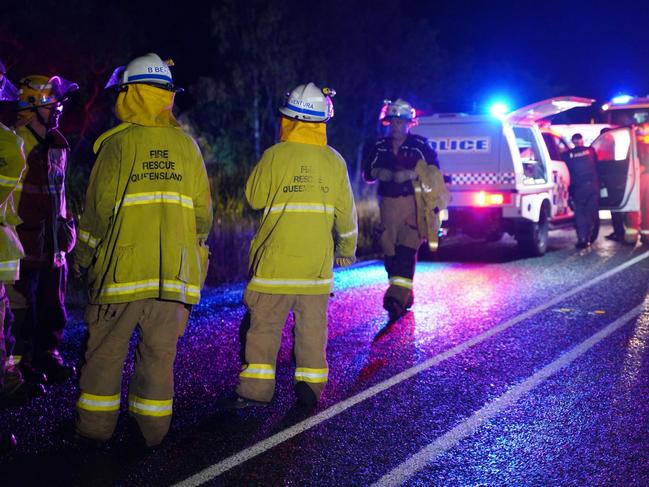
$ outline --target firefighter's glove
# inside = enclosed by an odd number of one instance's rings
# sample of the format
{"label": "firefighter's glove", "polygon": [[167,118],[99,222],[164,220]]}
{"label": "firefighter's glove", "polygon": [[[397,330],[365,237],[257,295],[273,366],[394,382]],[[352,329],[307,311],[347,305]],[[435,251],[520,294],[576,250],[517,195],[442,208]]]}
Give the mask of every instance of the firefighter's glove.
{"label": "firefighter's glove", "polygon": [[382,182],[388,182],[393,180],[394,173],[388,169],[380,168],[374,168],[371,172],[371,176],[376,179]]}
{"label": "firefighter's glove", "polygon": [[397,183],[404,183],[404,182],[417,179],[417,174],[415,171],[411,170],[401,170],[394,173],[394,181]]}
{"label": "firefighter's glove", "polygon": [[355,262],[355,258],[351,257],[335,257],[335,262],[338,267],[346,267],[351,265]]}

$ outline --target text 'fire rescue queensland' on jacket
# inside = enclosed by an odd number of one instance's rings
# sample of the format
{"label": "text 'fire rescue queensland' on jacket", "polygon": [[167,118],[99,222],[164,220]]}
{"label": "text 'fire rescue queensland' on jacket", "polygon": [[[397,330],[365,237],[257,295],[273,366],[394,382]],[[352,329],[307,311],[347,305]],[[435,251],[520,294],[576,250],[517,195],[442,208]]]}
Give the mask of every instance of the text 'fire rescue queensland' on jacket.
{"label": "text 'fire rescue queensland' on jacket", "polygon": [[[394,172],[404,170],[410,170],[414,171],[419,160],[424,160],[429,164],[439,168],[437,154],[430,146],[424,137],[409,133],[395,156],[392,146],[392,139],[388,137],[379,139],[366,159],[364,171],[364,177],[369,183],[377,180],[371,175],[372,169],[387,169]],[[406,196],[414,194],[413,184],[408,180],[403,182],[387,181],[379,181],[378,196],[393,197]]]}
{"label": "text 'fire rescue queensland' on jacket", "polygon": [[[0,282],[13,282],[19,278],[20,260],[24,255],[22,246],[16,233],[15,226],[21,222],[15,211],[12,192],[17,185],[25,166],[25,160],[22,148],[22,140],[8,128],[0,123]],[[2,334],[0,330],[0,339],[2,339]]]}
{"label": "text 'fire rescue queensland' on jacket", "polygon": [[306,123],[282,118],[282,141],[266,150],[247,181],[245,194],[252,208],[264,210],[259,230],[252,241],[249,256],[250,279],[248,290],[272,294],[329,294],[333,285],[334,238],[336,255],[354,258],[357,238],[357,223],[355,206],[344,159],[332,148],[326,145],[325,123]]}
{"label": "text 'fire rescue queensland' on jacket", "polygon": [[194,140],[180,129],[171,112],[172,98],[168,92],[146,85],[130,85],[128,98],[123,91],[118,98],[116,114],[123,123],[104,134],[95,142],[96,161],[91,174],[84,213],[81,219],[76,261],[83,267],[89,267],[90,304],[124,303],[149,298],[156,298],[194,304],[198,302],[208,263],[208,250],[205,244],[212,222],[212,210],[209,184],[202,156]]}

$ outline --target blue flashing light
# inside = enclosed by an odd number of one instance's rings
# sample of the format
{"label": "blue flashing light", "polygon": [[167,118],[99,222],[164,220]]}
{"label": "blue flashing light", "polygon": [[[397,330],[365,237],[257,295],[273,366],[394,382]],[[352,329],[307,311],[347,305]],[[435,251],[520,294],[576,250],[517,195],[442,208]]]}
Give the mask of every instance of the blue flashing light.
{"label": "blue flashing light", "polygon": [[625,104],[629,102],[633,97],[629,95],[620,95],[616,96],[611,100],[613,104]]}
{"label": "blue flashing light", "polygon": [[500,119],[504,118],[509,111],[509,107],[505,103],[501,102],[496,102],[491,105],[489,110],[490,114],[496,118]]}

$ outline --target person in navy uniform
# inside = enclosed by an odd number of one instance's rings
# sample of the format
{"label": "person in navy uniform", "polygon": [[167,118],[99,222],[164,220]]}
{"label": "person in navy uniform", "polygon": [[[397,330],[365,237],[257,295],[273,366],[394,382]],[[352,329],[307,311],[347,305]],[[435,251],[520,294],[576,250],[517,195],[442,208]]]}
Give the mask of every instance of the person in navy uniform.
{"label": "person in navy uniform", "polygon": [[574,209],[574,216],[577,239],[576,247],[580,249],[586,248],[592,244],[596,237],[599,226],[599,194],[600,188],[597,170],[597,157],[593,148],[585,146],[582,134],[576,133],[571,138],[574,148],[565,153],[565,158],[570,174],[570,182],[569,193]]}
{"label": "person in navy uniform", "polygon": [[380,116],[381,123],[388,127],[388,136],[378,140],[372,150],[368,152],[364,162],[364,177],[369,184],[379,180],[378,194],[380,199],[381,230],[380,241],[390,285],[384,295],[383,306],[388,312],[391,321],[395,321],[404,314],[414,301],[413,282],[417,251],[421,243],[421,239],[417,226],[417,218],[413,182],[418,177],[415,168],[420,159],[439,168],[438,156],[424,137],[410,133],[410,129],[417,123],[416,112],[409,103],[401,99],[395,101],[385,100]]}

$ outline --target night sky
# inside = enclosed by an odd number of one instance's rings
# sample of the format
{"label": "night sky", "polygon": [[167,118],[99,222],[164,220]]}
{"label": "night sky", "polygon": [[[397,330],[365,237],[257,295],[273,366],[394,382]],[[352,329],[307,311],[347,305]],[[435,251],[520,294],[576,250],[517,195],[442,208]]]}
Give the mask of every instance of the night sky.
{"label": "night sky", "polygon": [[[393,1],[360,2],[358,15],[362,17],[364,9],[380,9],[386,5],[399,4],[404,15],[394,22],[407,22],[425,18],[437,32],[440,47],[448,52],[450,63],[447,70],[469,69],[479,74],[478,81],[463,93],[449,93],[445,100],[426,106],[427,110],[454,111],[478,109],[494,97],[503,96],[515,107],[552,95],[572,95],[593,97],[603,101],[622,92],[640,95],[649,94],[649,2],[634,0],[619,2],[593,1],[491,1],[477,0]],[[115,43],[128,46],[124,61],[132,55],[153,50],[176,60],[175,74],[180,83],[189,84],[215,67],[203,61],[210,56],[210,6],[219,2],[188,0],[181,2],[171,2],[167,0],[114,3],[102,7],[73,0],[5,4],[0,22],[0,56],[20,75],[57,66],[57,58],[69,55],[68,51],[78,45],[80,52],[97,45]],[[313,20],[314,27],[327,29],[333,38],[346,36],[325,18],[319,16]],[[49,35],[52,41],[35,53],[29,46],[30,38]],[[65,39],[73,29],[81,32],[81,42],[66,44]],[[332,12],[346,2],[331,1],[327,5]],[[25,8],[29,8],[31,21],[26,22]],[[303,2],[304,11],[308,12],[310,2]],[[403,39],[393,38],[397,46]],[[425,99],[425,94],[417,94],[417,98]],[[384,35],[391,36],[388,27]]]}

